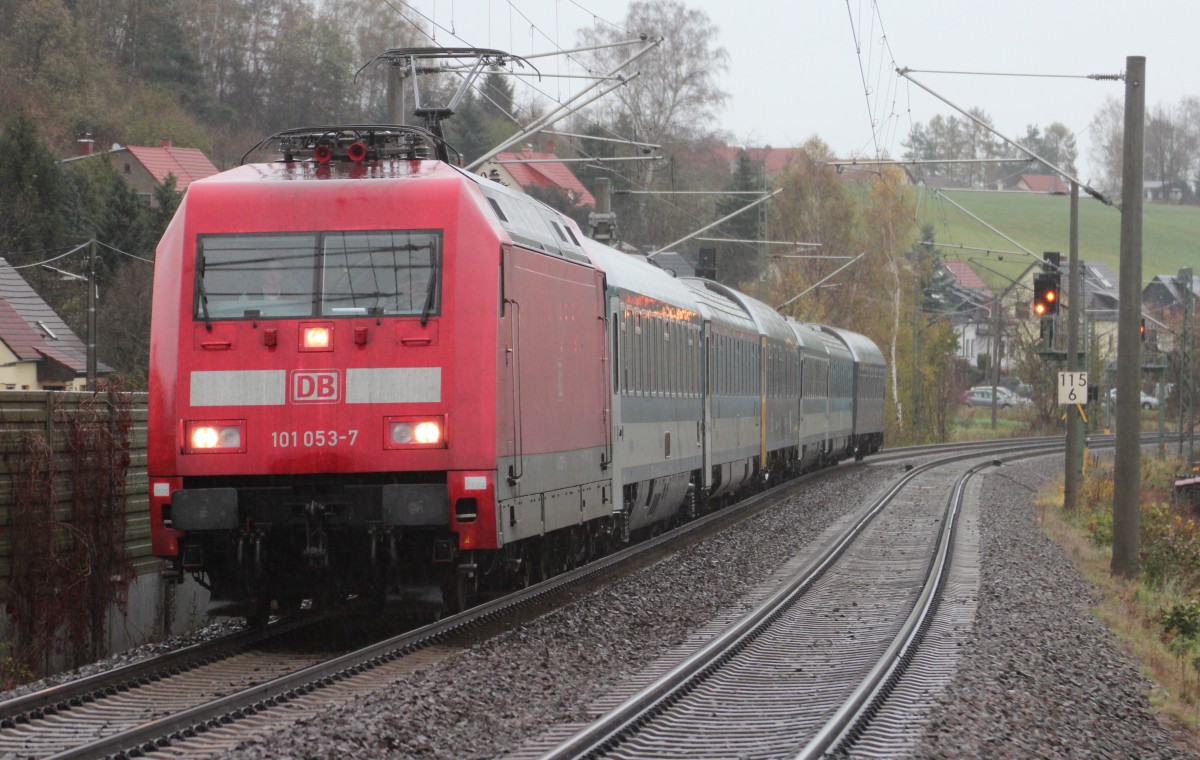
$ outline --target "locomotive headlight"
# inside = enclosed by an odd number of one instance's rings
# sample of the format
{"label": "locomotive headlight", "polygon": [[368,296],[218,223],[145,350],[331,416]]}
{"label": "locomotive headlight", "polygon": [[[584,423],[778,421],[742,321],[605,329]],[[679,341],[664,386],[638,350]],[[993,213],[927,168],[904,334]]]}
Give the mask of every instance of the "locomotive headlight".
{"label": "locomotive headlight", "polygon": [[241,421],[227,421],[209,422],[188,422],[185,426],[185,451],[189,453],[226,453],[244,451]]}
{"label": "locomotive headlight", "polygon": [[424,444],[435,444],[440,441],[441,433],[440,428],[436,422],[426,421],[418,424],[414,430],[414,436],[417,443]]}
{"label": "locomotive headlight", "polygon": [[402,422],[392,424],[392,432],[391,436],[393,443],[403,445],[412,443],[414,440],[414,431],[412,423],[408,422]]}
{"label": "locomotive headlight", "polygon": [[327,349],[331,346],[332,336],[332,329],[322,326],[303,327],[302,334],[303,348],[311,350],[322,350]]}
{"label": "locomotive headlight", "polygon": [[445,448],[444,431],[444,418],[438,417],[429,418],[413,417],[404,418],[387,418],[386,423],[386,433],[385,448]]}
{"label": "locomotive headlight", "polygon": [[220,438],[217,428],[205,426],[196,428],[192,431],[191,440],[192,447],[196,449],[208,449],[217,448]]}

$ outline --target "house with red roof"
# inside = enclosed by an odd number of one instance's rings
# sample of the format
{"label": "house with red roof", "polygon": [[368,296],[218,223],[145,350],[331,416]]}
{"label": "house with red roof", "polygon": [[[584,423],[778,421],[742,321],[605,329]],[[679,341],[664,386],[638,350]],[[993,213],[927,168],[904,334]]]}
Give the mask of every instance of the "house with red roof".
{"label": "house with red roof", "polygon": [[105,156],[146,204],[154,206],[154,190],[171,176],[175,177],[177,190],[183,194],[192,182],[217,174],[218,170],[200,149],[174,147],[170,139],[163,139],[158,147],[126,146],[114,144],[108,152],[93,153],[91,139],[78,140],[79,155],[64,160],[63,164]]}
{"label": "house with red roof", "polygon": [[[82,390],[86,387],[87,363],[87,347],[14,268],[0,257],[0,390]],[[111,374],[112,368],[97,362],[97,374]]]}
{"label": "house with red roof", "polygon": [[1069,191],[1065,183],[1056,175],[1021,174],[1015,185],[1015,189],[1029,192],[1059,194],[1065,194]]}
{"label": "house with red roof", "polygon": [[509,186],[525,189],[531,187],[556,187],[571,197],[577,206],[595,207],[596,200],[582,183],[556,155],[527,149],[519,152],[501,152],[483,164],[480,169],[482,174],[497,179]]}
{"label": "house with red roof", "polygon": [[773,177],[781,173],[794,162],[800,159],[804,154],[803,148],[773,148],[769,146],[762,148],[745,148],[737,146],[719,146],[714,150],[727,165],[731,174],[736,170],[737,158],[740,153],[745,151],[752,162],[761,168],[768,177]]}
{"label": "house with red roof", "polygon": [[[937,263],[938,275],[941,282],[935,298],[941,302],[940,306],[948,313],[959,343],[958,357],[976,365],[981,355],[994,356],[993,336],[995,332],[994,310],[996,306],[996,297],[968,262],[944,258]],[[1005,349],[1001,363],[1002,369],[1008,365],[1009,352]],[[1012,321],[1007,314],[1000,314],[1003,322],[1008,323]],[[1002,325],[1002,336],[1005,331]]]}

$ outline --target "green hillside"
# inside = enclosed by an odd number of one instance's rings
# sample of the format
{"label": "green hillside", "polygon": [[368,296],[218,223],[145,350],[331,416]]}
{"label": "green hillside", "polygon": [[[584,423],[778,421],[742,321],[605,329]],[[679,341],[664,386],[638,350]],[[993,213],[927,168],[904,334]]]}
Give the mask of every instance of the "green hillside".
{"label": "green hillside", "polygon": [[[996,251],[1017,251],[1021,250],[951,204],[950,199],[1033,252],[1060,251],[1065,264],[1069,249],[1069,197],[1017,192],[944,191],[945,198],[925,188],[918,188],[918,217],[921,224],[932,223],[937,243],[948,246],[942,249],[946,257],[968,260],[1012,277],[1030,263],[1029,257],[952,248],[953,244]],[[1158,274],[1175,275],[1182,266],[1191,266],[1200,274],[1200,207],[1146,203],[1143,217],[1143,284]],[[1080,258],[1103,260],[1119,273],[1120,211],[1080,193]]]}

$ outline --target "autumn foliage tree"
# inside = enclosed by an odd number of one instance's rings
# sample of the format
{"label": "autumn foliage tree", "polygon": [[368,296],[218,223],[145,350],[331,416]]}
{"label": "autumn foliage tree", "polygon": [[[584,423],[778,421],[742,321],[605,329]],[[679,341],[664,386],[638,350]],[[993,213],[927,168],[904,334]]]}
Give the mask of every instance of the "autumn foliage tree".
{"label": "autumn foliage tree", "polygon": [[948,322],[930,323],[922,313],[923,293],[931,276],[932,260],[927,246],[918,245],[913,191],[898,170],[840,172],[829,164],[834,155],[827,145],[815,138],[805,143],[803,153],[777,180],[783,192],[772,201],[770,223],[774,237],[820,245],[800,251],[801,258],[778,258],[772,266],[767,285],[759,296],[801,321],[843,326],[869,336],[883,351],[888,364],[887,431],[888,441],[944,439],[957,407],[955,360],[957,341]]}

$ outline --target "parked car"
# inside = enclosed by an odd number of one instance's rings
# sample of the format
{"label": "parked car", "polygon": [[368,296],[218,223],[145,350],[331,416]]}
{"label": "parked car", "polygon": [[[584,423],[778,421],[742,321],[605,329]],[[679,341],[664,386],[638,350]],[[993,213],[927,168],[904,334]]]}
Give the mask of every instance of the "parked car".
{"label": "parked car", "polygon": [[1008,386],[1008,388],[1023,398],[1030,398],[1032,394],[1032,385],[1018,381],[1015,383]]}
{"label": "parked car", "polygon": [[[991,407],[993,388],[989,386],[976,386],[967,391],[964,401],[969,407]],[[996,397],[996,405],[1000,408],[1009,408],[1021,406],[1029,406],[1033,403],[1028,399],[1020,396],[1005,387],[995,387]]]}
{"label": "parked car", "polygon": [[[1149,410],[1156,410],[1158,407],[1158,401],[1157,397],[1146,393],[1143,390],[1140,394],[1140,405],[1142,409]],[[1116,400],[1116,388],[1112,388],[1109,393],[1110,402],[1111,400],[1114,404]]]}

